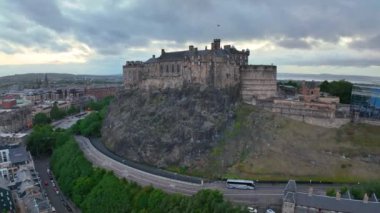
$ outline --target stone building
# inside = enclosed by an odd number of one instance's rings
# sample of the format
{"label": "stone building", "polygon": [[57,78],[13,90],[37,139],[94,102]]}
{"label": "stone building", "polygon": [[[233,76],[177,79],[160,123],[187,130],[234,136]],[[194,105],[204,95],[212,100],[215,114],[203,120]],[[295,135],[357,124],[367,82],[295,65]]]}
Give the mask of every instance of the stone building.
{"label": "stone building", "polygon": [[92,96],[96,98],[98,100],[102,99],[108,96],[114,96],[119,88],[120,87],[111,86],[113,87],[101,87],[85,88],[84,91],[84,95],[88,96]]}
{"label": "stone building", "polygon": [[290,180],[286,186],[284,190],[282,212],[285,213],[336,213],[344,212],[359,213],[367,213],[380,212],[380,204],[375,194],[373,194],[370,199],[366,194],[362,200],[356,200],[348,198],[343,198],[338,192],[336,197],[331,197],[323,195],[318,195],[313,193],[313,188],[309,189],[308,193],[301,192],[297,191],[296,181]]}
{"label": "stone building", "polygon": [[188,50],[173,52],[166,52],[163,48],[159,57],[154,56],[145,62],[139,61],[127,61],[123,68],[124,84],[126,88],[154,89],[161,88],[180,88],[188,84],[195,84],[208,86],[222,89],[241,85],[241,93],[244,101],[249,102],[253,100],[270,98],[275,96],[277,91],[276,79],[277,75],[277,70],[276,66],[270,65],[248,65],[248,58],[250,53],[249,49],[240,51],[230,45],[226,45],[222,48],[220,39],[214,39],[209,50],[206,45],[205,50],[199,50],[191,44]]}
{"label": "stone building", "polygon": [[301,97],[303,101],[308,102],[316,101],[319,99],[320,95],[320,89],[316,82],[313,81],[309,82],[303,81],[300,89]]}
{"label": "stone building", "polygon": [[12,133],[20,131],[27,128],[31,126],[32,118],[31,114],[32,110],[30,106],[25,106],[27,107],[21,107],[17,109],[7,110],[0,110],[0,132],[7,133]]}

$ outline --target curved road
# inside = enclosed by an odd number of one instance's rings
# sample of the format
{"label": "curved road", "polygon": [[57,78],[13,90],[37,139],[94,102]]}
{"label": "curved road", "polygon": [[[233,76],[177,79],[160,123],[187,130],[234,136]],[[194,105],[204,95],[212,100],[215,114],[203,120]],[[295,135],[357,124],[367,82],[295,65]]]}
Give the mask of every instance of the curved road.
{"label": "curved road", "polygon": [[[225,182],[219,181],[210,183],[200,184],[191,183],[167,178],[145,172],[128,166],[105,155],[94,147],[88,138],[81,136],[76,136],[75,138],[87,159],[95,165],[103,168],[107,170],[111,170],[118,176],[135,182],[143,186],[152,185],[153,187],[161,189],[166,192],[171,193],[178,193],[190,196],[203,189],[215,189],[220,191],[225,195],[223,196],[232,202],[264,207],[273,206],[278,206],[282,204],[282,195],[285,184],[257,184],[255,190],[247,190],[227,189],[225,186]],[[314,193],[321,194],[325,192],[326,187],[331,187],[331,185],[311,185],[314,189]],[[307,192],[310,185],[297,185],[297,190]]]}

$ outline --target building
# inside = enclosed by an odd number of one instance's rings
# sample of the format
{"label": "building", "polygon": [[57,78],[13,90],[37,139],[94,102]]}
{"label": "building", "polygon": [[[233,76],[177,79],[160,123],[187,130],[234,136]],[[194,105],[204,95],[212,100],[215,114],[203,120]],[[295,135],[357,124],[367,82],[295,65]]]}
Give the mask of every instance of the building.
{"label": "building", "polygon": [[0,132],[7,133],[12,133],[20,131],[27,128],[31,126],[32,120],[31,107],[29,106],[24,106],[26,107],[21,107],[17,109],[7,110],[0,110]]}
{"label": "building", "polygon": [[104,98],[108,96],[114,96],[119,88],[120,87],[94,87],[90,88],[85,88],[84,91],[84,95],[88,96],[92,96],[95,97],[96,100],[99,100]]}
{"label": "building", "polygon": [[9,181],[13,181],[16,173],[18,170],[20,166],[30,164],[28,163],[32,162],[32,158],[30,154],[26,149],[27,148],[23,145],[22,145],[14,147],[10,146],[0,148],[0,177]]}
{"label": "building", "polygon": [[354,121],[366,120],[371,121],[375,121],[380,122],[380,86],[376,85],[354,85],[352,90],[351,97],[350,112],[352,117]]}
{"label": "building", "polygon": [[45,213],[51,212],[51,206],[48,198],[44,196],[41,190],[40,181],[37,173],[34,169],[34,167],[26,166],[21,166],[17,172],[17,177],[15,181],[15,185],[17,193],[17,200],[23,204],[23,208],[28,212],[33,213]]}
{"label": "building", "polygon": [[358,213],[369,213],[380,212],[380,204],[377,199],[376,195],[372,195],[369,199],[368,196],[364,196],[363,200],[355,200],[348,198],[343,198],[338,192],[336,197],[331,197],[323,195],[319,195],[313,194],[313,188],[310,188],[308,193],[298,192],[297,189],[296,183],[294,180],[290,180],[286,186],[284,191],[283,200],[282,212],[285,213],[335,213],[343,212]]}
{"label": "building", "polygon": [[7,185],[8,182],[0,177],[0,212],[16,212],[16,211],[14,203],[12,196],[12,193]]}
{"label": "building", "polygon": [[0,133],[0,147],[9,146],[16,146],[21,144],[25,144],[27,136],[27,134],[25,133]]}
{"label": "building", "polygon": [[301,100],[308,102],[316,101],[319,99],[320,95],[320,89],[316,82],[313,81],[309,82],[303,81],[301,85],[300,92],[301,96]]}
{"label": "building", "polygon": [[220,39],[214,39],[209,50],[206,45],[205,50],[199,50],[191,44],[188,50],[173,52],[166,52],[163,48],[159,57],[154,56],[145,62],[139,61],[127,61],[123,68],[124,84],[127,89],[135,88],[146,89],[180,88],[186,85],[202,85],[222,89],[237,86],[241,86],[241,94],[245,102],[253,103],[258,99],[264,99],[276,96],[277,88],[276,80],[277,74],[277,67],[272,65],[248,65],[249,50],[244,50],[240,51],[230,45],[226,45],[222,48]]}

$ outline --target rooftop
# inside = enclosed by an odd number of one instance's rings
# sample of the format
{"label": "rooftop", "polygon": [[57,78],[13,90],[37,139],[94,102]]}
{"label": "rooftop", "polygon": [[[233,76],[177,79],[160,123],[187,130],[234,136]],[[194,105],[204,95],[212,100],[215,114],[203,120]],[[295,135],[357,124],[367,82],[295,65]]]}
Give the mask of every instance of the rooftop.
{"label": "rooftop", "polygon": [[22,163],[30,160],[30,156],[28,152],[27,151],[25,146],[20,146],[18,147],[9,149],[9,154],[10,160],[13,164]]}

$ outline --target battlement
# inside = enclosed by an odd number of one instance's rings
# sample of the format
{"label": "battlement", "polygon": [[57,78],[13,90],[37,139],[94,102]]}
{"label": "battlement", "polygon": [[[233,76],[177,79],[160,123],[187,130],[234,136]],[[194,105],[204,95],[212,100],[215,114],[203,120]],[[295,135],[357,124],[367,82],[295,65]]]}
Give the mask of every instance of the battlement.
{"label": "battlement", "polygon": [[140,67],[144,66],[144,62],[140,61],[126,61],[126,63],[127,64],[123,65],[123,69],[125,67]]}
{"label": "battlement", "polygon": [[242,66],[242,72],[250,72],[255,70],[270,71],[275,71],[277,70],[277,66],[273,65],[246,65]]}

